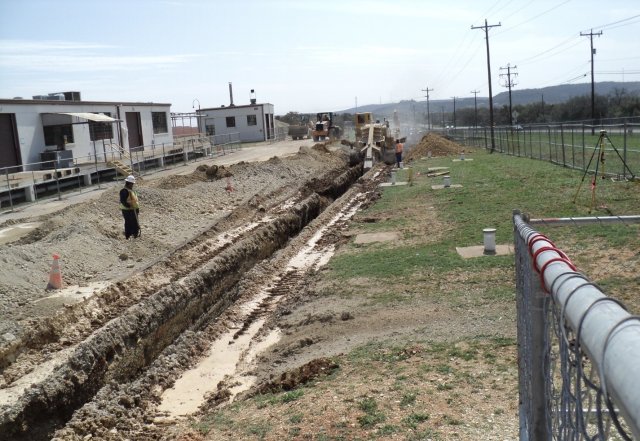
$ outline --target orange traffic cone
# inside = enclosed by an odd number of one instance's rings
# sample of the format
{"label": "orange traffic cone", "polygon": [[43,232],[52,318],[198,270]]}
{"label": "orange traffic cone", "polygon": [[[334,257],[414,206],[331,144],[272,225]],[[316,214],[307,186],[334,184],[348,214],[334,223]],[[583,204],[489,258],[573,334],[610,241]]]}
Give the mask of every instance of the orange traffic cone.
{"label": "orange traffic cone", "polygon": [[47,284],[47,289],[62,289],[62,279],[59,264],[59,255],[54,253],[53,258],[53,262],[51,268],[48,285]]}

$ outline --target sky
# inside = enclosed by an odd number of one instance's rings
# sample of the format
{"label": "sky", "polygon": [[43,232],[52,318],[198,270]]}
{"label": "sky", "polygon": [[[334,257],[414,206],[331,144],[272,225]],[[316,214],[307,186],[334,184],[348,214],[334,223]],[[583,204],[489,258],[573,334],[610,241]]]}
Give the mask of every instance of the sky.
{"label": "sky", "polygon": [[24,97],[66,91],[80,91],[83,100],[95,101],[172,103],[171,112],[186,112],[229,104],[229,82],[233,86],[234,104],[249,104],[251,88],[258,102],[273,103],[278,116],[290,111],[305,112],[338,111],[362,105],[413,100],[424,102],[427,88],[431,100],[488,95],[487,54],[484,28],[471,29],[488,25],[493,96],[506,90],[508,66],[514,90],[590,82],[590,37],[579,34],[602,33],[593,37],[595,81],[640,81],[640,0],[334,0],[0,0],[0,98]]}

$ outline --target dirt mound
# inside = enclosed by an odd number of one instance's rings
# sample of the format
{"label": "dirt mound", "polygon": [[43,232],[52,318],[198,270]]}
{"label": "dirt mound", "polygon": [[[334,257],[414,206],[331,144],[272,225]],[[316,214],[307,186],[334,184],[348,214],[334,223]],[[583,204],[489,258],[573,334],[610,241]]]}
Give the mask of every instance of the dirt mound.
{"label": "dirt mound", "polygon": [[415,145],[407,155],[406,160],[414,160],[426,157],[431,153],[431,156],[441,156],[458,155],[464,150],[463,146],[449,140],[439,135],[433,133],[429,133],[423,137],[419,143]]}
{"label": "dirt mound", "polygon": [[326,358],[319,358],[312,361],[291,371],[282,373],[278,379],[269,382],[262,385],[258,388],[257,392],[261,394],[272,392],[287,391],[295,389],[298,385],[305,384],[314,379],[322,375],[329,375],[339,368],[337,364]]}
{"label": "dirt mound", "polygon": [[223,166],[211,165],[201,164],[191,174],[185,175],[172,175],[160,180],[156,187],[162,189],[172,189],[183,188],[196,183],[216,180],[228,177],[233,176],[231,172]]}

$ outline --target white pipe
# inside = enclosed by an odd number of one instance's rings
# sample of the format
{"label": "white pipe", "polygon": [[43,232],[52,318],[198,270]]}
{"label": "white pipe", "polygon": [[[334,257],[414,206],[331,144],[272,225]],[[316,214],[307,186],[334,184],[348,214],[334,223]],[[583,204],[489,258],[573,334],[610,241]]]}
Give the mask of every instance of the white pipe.
{"label": "white pipe", "polygon": [[496,228],[484,228],[483,231],[484,244],[484,248],[483,255],[496,255],[496,242],[495,238]]}

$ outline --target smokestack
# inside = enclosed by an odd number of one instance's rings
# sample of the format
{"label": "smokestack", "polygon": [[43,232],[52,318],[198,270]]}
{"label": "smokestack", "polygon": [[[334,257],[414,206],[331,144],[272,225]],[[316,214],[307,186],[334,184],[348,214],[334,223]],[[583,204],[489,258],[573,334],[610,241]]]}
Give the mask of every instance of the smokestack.
{"label": "smokestack", "polygon": [[250,94],[250,102],[253,106],[254,105],[256,104],[256,100],[255,93],[254,89],[251,89]]}
{"label": "smokestack", "polygon": [[232,83],[230,82],[229,81],[229,86],[230,102],[230,106],[234,106],[233,97]]}

